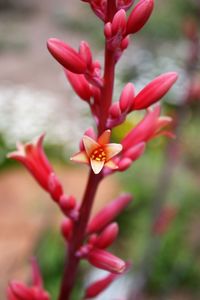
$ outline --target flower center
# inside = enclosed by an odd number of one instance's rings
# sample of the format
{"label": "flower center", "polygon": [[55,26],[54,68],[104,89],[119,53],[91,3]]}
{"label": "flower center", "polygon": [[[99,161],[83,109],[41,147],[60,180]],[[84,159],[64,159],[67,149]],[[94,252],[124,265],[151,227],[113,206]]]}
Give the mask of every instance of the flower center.
{"label": "flower center", "polygon": [[91,157],[92,160],[101,161],[105,161],[106,159],[106,155],[104,149],[100,147],[100,148],[95,149],[92,153],[90,157]]}

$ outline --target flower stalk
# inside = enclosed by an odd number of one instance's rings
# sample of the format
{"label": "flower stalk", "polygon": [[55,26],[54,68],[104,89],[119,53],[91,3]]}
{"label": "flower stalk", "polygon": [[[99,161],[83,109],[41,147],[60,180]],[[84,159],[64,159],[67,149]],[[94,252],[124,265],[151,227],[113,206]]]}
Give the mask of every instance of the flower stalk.
{"label": "flower stalk", "polygon": [[[49,193],[64,215],[64,219],[61,225],[61,232],[66,242],[66,253],[64,269],[58,300],[70,300],[76,281],[80,261],[84,259],[94,267],[108,271],[107,276],[91,284],[85,291],[85,299],[95,296],[102,292],[116,279],[129,269],[131,265],[108,251],[109,246],[113,244],[117,237],[119,229],[115,219],[126,207],[132,201],[132,195],[123,194],[112,201],[108,204],[90,220],[91,211],[97,190],[102,179],[118,171],[125,171],[144,153],[146,144],[154,137],[162,135],[173,136],[169,128],[172,120],[168,117],[161,117],[160,106],[150,107],[164,96],[176,81],[177,77],[176,73],[172,72],[161,75],[156,78],[136,95],[133,83],[127,83],[123,89],[118,101],[113,103],[113,94],[116,64],[129,44],[129,35],[137,33],[147,22],[152,12],[154,4],[154,0],[140,0],[127,18],[126,12],[134,4],[134,0],[81,0],[89,3],[93,11],[103,22],[105,39],[104,60],[104,73],[101,77],[101,64],[93,58],[92,52],[88,43],[83,40],[80,44],[79,50],[75,50],[66,43],[55,38],[49,39],[47,43],[48,50],[57,61],[64,68],[64,72],[72,87],[79,97],[88,104],[96,125],[95,129],[91,128],[87,129],[79,144],[79,152],[73,155],[71,160],[80,163],[84,163],[89,166],[89,173],[87,183],[80,206],[74,196],[65,194],[61,183],[55,174],[46,156],[42,145],[43,135],[34,143],[32,142],[24,145],[20,144],[18,151],[12,153],[8,156],[22,163],[45,191]],[[148,110],[143,119],[125,135],[119,144],[110,142],[113,128],[125,121],[128,114],[135,110]],[[22,293],[13,294],[13,289],[9,289],[8,300],[28,300],[32,300],[32,294],[27,291],[25,299],[21,295],[25,289],[22,285]],[[40,294],[36,295],[34,300],[44,300],[39,296],[48,295],[41,286]]]}

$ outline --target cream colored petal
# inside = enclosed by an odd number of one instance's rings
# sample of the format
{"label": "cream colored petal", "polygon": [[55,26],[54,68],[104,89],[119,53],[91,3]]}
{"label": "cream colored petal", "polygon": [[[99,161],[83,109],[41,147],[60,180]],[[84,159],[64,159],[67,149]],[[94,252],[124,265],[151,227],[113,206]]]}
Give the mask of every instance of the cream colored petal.
{"label": "cream colored petal", "polygon": [[88,156],[90,157],[91,153],[96,149],[100,147],[100,145],[95,141],[91,138],[87,136],[84,136],[83,139],[83,143]]}
{"label": "cream colored petal", "polygon": [[121,152],[122,148],[122,145],[120,144],[111,143],[109,144],[108,144],[104,146],[104,150],[106,153],[106,158],[107,162],[109,160],[120,152]]}
{"label": "cream colored petal", "polygon": [[105,163],[105,167],[107,167],[111,169],[118,169],[118,167],[114,161],[112,160],[110,160]]}
{"label": "cream colored petal", "polygon": [[102,134],[98,139],[98,143],[102,145],[108,144],[110,140],[111,130],[107,130],[102,133]]}
{"label": "cream colored petal", "polygon": [[104,166],[104,161],[98,161],[90,159],[92,160],[90,160],[92,169],[93,170],[95,174],[99,174],[103,168]]}
{"label": "cream colored petal", "polygon": [[89,163],[89,160],[87,156],[85,151],[80,151],[82,152],[77,153],[70,158],[70,160],[81,163]]}

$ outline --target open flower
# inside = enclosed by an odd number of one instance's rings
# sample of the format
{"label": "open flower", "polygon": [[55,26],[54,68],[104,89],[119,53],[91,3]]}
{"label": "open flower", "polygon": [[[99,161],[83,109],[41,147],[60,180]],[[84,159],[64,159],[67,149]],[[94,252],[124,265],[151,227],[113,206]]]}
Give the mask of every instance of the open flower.
{"label": "open flower", "polygon": [[107,167],[113,169],[119,168],[118,167],[112,159],[115,156],[122,150],[122,146],[121,144],[109,143],[111,133],[110,129],[103,132],[103,133],[96,141],[90,137],[86,135],[83,138],[83,143],[85,150],[78,153],[74,155],[71,159],[72,160],[81,163],[86,163],[91,165],[91,167],[95,174],[99,174],[105,165]]}

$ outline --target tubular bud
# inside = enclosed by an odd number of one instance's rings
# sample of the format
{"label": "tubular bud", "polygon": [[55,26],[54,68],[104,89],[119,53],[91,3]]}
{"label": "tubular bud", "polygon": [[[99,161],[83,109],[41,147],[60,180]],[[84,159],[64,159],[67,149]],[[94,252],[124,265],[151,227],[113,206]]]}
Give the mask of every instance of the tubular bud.
{"label": "tubular bud", "polygon": [[101,279],[96,281],[88,286],[85,293],[84,299],[88,299],[93,298],[97,296],[107,288],[119,275],[112,273]]}
{"label": "tubular bud", "polygon": [[73,230],[73,222],[68,218],[66,218],[62,221],[61,226],[61,231],[64,238],[68,241],[70,240]]}
{"label": "tubular bud", "polygon": [[134,85],[131,83],[127,83],[129,84],[126,84],[122,91],[119,102],[121,111],[123,112],[127,112],[130,108],[133,102],[135,92]]}
{"label": "tubular bud", "polygon": [[164,96],[176,81],[178,77],[177,73],[173,72],[168,72],[157,77],[142,89],[139,93],[135,98],[133,102],[132,109],[133,110],[139,110],[148,108],[149,106],[158,101]]}
{"label": "tubular bud", "polygon": [[101,230],[109,223],[117,217],[125,208],[130,202],[132,200],[132,196],[128,194],[125,194],[120,196],[114,200],[106,206],[95,216],[93,218],[89,224],[87,229],[87,233],[89,234],[100,231]]}
{"label": "tubular bud", "polygon": [[55,38],[50,38],[47,43],[47,47],[49,51],[56,60],[65,68],[70,71],[74,73],[81,74],[85,73],[86,69],[86,64],[81,55],[72,48],[67,44],[62,41]]}
{"label": "tubular bud", "polygon": [[126,15],[125,10],[121,9],[114,15],[114,17],[112,23],[112,31],[113,35],[115,35],[119,33],[123,34],[124,32],[125,34],[126,26]]}
{"label": "tubular bud", "polygon": [[121,116],[121,112],[119,102],[116,102],[112,104],[109,110],[109,114],[111,118],[116,119],[120,117]]}
{"label": "tubular bud", "polygon": [[92,91],[90,87],[90,85],[86,79],[84,75],[80,74],[76,74],[69,71],[65,69],[65,73],[67,77],[67,78],[74,90],[80,98],[88,102],[90,99],[92,95]]}
{"label": "tubular bud", "polygon": [[132,162],[133,161],[129,158],[123,158],[119,161],[118,166],[118,170],[122,172],[126,170],[131,166]]}
{"label": "tubular bud", "polygon": [[133,33],[131,34],[133,34],[137,32],[145,25],[149,18],[152,12],[154,5],[154,1],[152,0],[140,0],[131,13],[128,19],[127,24],[127,34]]}
{"label": "tubular bud", "polygon": [[144,152],[146,144],[143,142],[142,142],[138,144],[129,149],[124,153],[123,154],[122,156],[125,157],[129,158],[133,161],[132,162],[138,159]]}
{"label": "tubular bud", "polygon": [[88,254],[87,258],[90,263],[94,266],[101,269],[106,270],[110,272],[118,274],[122,273],[125,269],[126,268],[126,264],[124,261],[110,253],[104,250],[98,249],[94,249]]}
{"label": "tubular bud", "polygon": [[109,247],[114,242],[117,237],[119,231],[119,227],[117,223],[112,223],[108,225],[99,236],[96,241],[95,244],[96,247],[99,248],[103,249]]}
{"label": "tubular bud", "polygon": [[88,43],[84,41],[83,40],[80,44],[79,51],[79,53],[86,63],[88,67],[90,67],[92,63],[92,55],[90,47]]}

